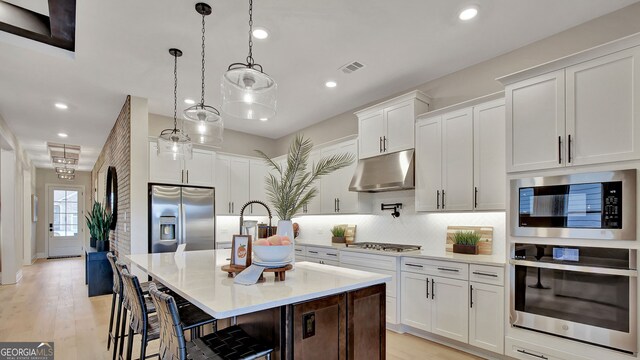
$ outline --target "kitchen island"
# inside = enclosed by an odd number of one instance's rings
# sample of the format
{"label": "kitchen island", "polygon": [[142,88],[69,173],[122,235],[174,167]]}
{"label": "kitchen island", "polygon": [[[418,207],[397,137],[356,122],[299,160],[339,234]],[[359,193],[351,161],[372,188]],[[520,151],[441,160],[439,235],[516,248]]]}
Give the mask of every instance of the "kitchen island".
{"label": "kitchen island", "polygon": [[295,263],[294,270],[287,272],[286,281],[276,281],[275,277],[265,274],[265,281],[255,285],[245,286],[236,284],[221,267],[229,263],[230,250],[186,251],[182,254],[164,253],[128,255],[132,263],[215,318],[220,319],[230,318],[251,335],[275,348],[275,358],[288,359],[298,358],[315,359],[385,359],[385,282],[391,280],[390,276],[306,262]]}

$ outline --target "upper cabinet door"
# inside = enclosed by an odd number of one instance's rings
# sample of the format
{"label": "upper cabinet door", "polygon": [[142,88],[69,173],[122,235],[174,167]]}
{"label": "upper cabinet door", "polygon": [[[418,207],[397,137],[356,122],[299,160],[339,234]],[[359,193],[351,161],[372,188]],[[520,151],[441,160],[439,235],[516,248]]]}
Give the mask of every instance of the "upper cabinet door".
{"label": "upper cabinet door", "polygon": [[505,210],[506,184],[505,151],[505,103],[504,98],[474,107],[473,125],[474,141],[474,208],[478,210]]}
{"label": "upper cabinet door", "polygon": [[566,68],[567,124],[567,165],[591,164],[636,159],[640,158],[640,127],[635,123],[640,117],[640,48],[632,48]]}
{"label": "upper cabinet door", "polygon": [[183,181],[183,164],[182,160],[174,160],[158,156],[158,151],[157,142],[151,141],[149,144],[149,181],[156,183],[177,184],[181,184]]}
{"label": "upper cabinet door", "polygon": [[[250,200],[256,200],[261,201],[268,205],[267,200],[265,179],[269,171],[267,166],[263,160],[257,159],[250,159],[250,183],[249,190]],[[249,214],[254,215],[267,215],[267,211],[262,205],[252,204]]]}
{"label": "upper cabinet door", "polygon": [[564,151],[565,118],[564,70],[560,70],[509,85],[505,88],[506,100],[507,146],[507,171],[511,172],[554,168],[563,166],[565,160]]}
{"label": "upper cabinet door", "polygon": [[217,156],[216,162],[215,181],[215,191],[216,213],[218,215],[227,215],[231,214],[230,185],[229,181],[230,179],[230,172],[231,160],[229,157],[221,156]]}
{"label": "upper cabinet door", "polygon": [[[350,165],[339,170],[328,176],[336,178],[337,194],[338,201],[337,206],[337,211],[340,213],[359,213],[360,208],[359,199],[360,194],[357,192],[352,192],[348,189],[357,166],[357,160],[355,160]],[[339,144],[336,149],[338,154],[352,154],[355,159],[357,159],[357,143],[354,141],[350,141]]]}
{"label": "upper cabinet door", "polygon": [[385,128],[386,135],[383,135],[383,153],[389,153],[414,148],[415,114],[414,113],[414,100],[401,103],[384,109],[384,118],[386,119]]}
{"label": "upper cabinet door", "polygon": [[[329,174],[322,177],[319,185],[320,186],[321,208],[321,213],[325,214],[336,213],[337,211],[337,200],[341,191],[339,189],[341,182],[337,177],[335,172],[330,174]],[[338,154],[338,149],[334,146],[322,149],[321,156],[324,157],[332,156]]]}
{"label": "upper cabinet door", "polygon": [[359,140],[360,158],[365,158],[375,156],[381,154],[383,149],[384,125],[384,120],[383,111],[381,110],[359,117]]}
{"label": "upper cabinet door", "polygon": [[416,144],[415,159],[416,163],[415,174],[415,187],[416,211],[440,211],[441,207],[442,176],[442,150],[441,143],[442,139],[441,132],[441,117],[436,117],[422,121],[416,125]]}
{"label": "upper cabinet door", "polygon": [[198,149],[193,149],[193,158],[190,160],[185,160],[185,171],[186,171],[184,183],[192,185],[212,187],[215,183],[215,152]]}
{"label": "upper cabinet door", "polygon": [[443,209],[448,211],[473,210],[473,132],[472,109],[468,108],[462,110],[443,115],[442,120],[442,136],[443,160],[442,174],[443,192],[441,200],[441,204]]}
{"label": "upper cabinet door", "polygon": [[[230,175],[229,179],[231,208],[231,213],[239,216],[242,206],[250,200],[249,195],[250,177],[249,160],[244,158],[231,158],[230,163]],[[248,210],[244,211],[249,214]]]}

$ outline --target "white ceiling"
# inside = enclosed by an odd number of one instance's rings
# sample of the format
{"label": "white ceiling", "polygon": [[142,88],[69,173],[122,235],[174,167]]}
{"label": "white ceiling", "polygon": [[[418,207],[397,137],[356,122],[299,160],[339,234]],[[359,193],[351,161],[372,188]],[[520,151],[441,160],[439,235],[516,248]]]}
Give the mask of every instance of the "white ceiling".
{"label": "white ceiling", "polygon": [[[268,28],[271,35],[268,40],[255,41],[254,57],[279,84],[277,118],[264,123],[225,119],[226,128],[274,138],[278,138],[343,112],[509,51],[633,3],[638,0],[589,0],[587,7],[584,0],[476,0],[480,7],[479,17],[468,24],[457,21],[457,11],[471,2],[464,0],[333,0],[311,1],[287,0],[259,0],[254,3],[254,24]],[[184,55],[179,61],[179,112],[185,107],[184,97],[200,98],[200,19],[192,7],[197,1],[152,0],[111,0],[107,1],[78,1],[75,59],[23,41],[0,36],[0,113],[33,158],[36,166],[49,166],[45,141],[61,142],[56,133],[65,131],[70,136],[63,142],[82,146],[80,169],[91,169],[116,118],[127,94],[149,98],[149,112],[173,116],[173,61],[167,51],[171,47],[182,48]],[[207,103],[220,108],[219,79],[230,63],[244,61],[247,50],[247,2],[240,0],[220,0],[212,3],[214,14],[207,17]],[[367,67],[351,75],[342,74],[337,68],[356,59]],[[52,106],[57,100],[69,104],[69,110],[61,111]],[[338,88],[326,89],[323,83],[329,79],[337,80]]]}

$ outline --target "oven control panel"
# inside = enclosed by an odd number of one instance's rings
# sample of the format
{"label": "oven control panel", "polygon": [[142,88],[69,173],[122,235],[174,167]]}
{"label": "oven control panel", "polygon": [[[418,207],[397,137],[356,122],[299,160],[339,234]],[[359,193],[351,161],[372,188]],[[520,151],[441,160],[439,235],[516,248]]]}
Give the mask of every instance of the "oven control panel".
{"label": "oven control panel", "polygon": [[609,229],[622,229],[622,182],[608,182],[603,184],[603,199],[602,224],[602,228]]}

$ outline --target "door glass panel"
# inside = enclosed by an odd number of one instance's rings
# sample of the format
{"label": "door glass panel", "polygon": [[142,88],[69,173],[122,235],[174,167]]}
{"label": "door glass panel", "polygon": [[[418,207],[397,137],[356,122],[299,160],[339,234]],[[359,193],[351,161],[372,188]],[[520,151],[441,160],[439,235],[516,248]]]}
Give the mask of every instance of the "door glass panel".
{"label": "door glass panel", "polygon": [[72,190],[54,190],[53,193],[54,204],[53,225],[53,237],[77,236],[78,230],[78,191]]}

